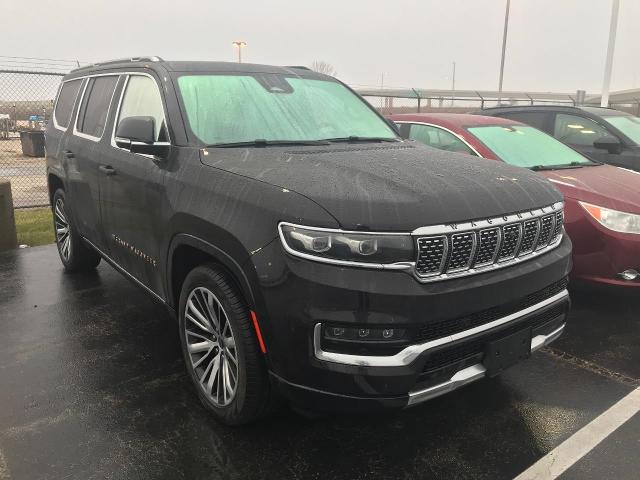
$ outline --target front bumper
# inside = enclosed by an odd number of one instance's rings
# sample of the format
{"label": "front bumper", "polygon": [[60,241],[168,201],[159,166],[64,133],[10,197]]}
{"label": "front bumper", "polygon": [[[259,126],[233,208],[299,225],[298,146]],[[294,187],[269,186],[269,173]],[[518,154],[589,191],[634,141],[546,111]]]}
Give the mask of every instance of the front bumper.
{"label": "front bumper", "polygon": [[268,363],[273,379],[291,402],[303,406],[312,404],[316,409],[358,411],[388,407],[400,408],[451,390],[480,376],[484,349],[487,343],[510,334],[513,330],[532,329],[533,349],[556,338],[562,330],[570,306],[566,287],[524,307],[463,330],[414,344],[393,355],[351,355],[322,348],[318,324],[333,323],[352,325],[411,327],[436,325],[463,317],[467,319],[480,312],[489,312],[518,302],[561,281],[570,271],[571,244],[566,235],[559,247],[540,257],[509,268],[470,277],[424,285],[405,273],[343,268],[288,257],[276,241],[253,257],[264,304],[258,313],[267,348]]}

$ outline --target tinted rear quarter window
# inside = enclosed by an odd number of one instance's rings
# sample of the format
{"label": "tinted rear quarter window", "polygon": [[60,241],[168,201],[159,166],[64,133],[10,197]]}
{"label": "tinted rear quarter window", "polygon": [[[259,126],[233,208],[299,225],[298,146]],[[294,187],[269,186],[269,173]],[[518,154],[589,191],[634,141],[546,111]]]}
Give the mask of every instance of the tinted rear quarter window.
{"label": "tinted rear quarter window", "polygon": [[66,129],[69,125],[72,111],[79,90],[82,83],[82,79],[78,79],[65,82],[62,86],[57,101],[54,114],[56,125]]}
{"label": "tinted rear quarter window", "polygon": [[86,87],[78,115],[76,127],[77,131],[93,137],[100,138],[104,130],[111,101],[114,92],[118,77],[116,76],[103,76],[90,78]]}
{"label": "tinted rear quarter window", "polygon": [[547,130],[546,125],[547,120],[549,117],[549,112],[504,112],[499,114],[500,117],[506,118],[520,122],[534,127],[544,131]]}

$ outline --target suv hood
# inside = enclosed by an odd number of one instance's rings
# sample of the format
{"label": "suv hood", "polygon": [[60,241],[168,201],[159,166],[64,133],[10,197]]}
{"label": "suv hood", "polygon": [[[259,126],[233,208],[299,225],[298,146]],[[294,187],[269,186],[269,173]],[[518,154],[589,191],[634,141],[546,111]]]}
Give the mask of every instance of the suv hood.
{"label": "suv hood", "polygon": [[327,147],[214,148],[201,151],[202,163],[268,183],[306,196],[326,209],[344,229],[366,229],[386,231],[409,231],[422,226],[454,223],[499,216],[549,205],[562,200],[561,194],[543,177],[531,171],[496,162],[438,150],[405,142],[397,145],[382,144],[352,145],[337,144]]}
{"label": "suv hood", "polygon": [[571,169],[540,172],[558,187],[567,198],[583,201],[597,205],[631,213],[640,213],[640,173],[633,171],[609,165],[601,165]]}

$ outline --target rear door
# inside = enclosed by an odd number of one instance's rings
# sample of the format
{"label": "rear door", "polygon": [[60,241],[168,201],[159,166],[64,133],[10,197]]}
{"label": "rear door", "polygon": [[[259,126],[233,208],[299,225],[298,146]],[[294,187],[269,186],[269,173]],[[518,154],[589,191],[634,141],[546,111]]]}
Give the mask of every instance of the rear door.
{"label": "rear door", "polygon": [[70,127],[72,133],[64,138],[63,143],[62,154],[65,159],[68,193],[67,206],[79,232],[98,247],[104,250],[105,245],[100,214],[99,165],[108,143],[102,141],[118,78],[118,75],[111,74],[91,77],[85,80],[79,105],[76,116]]}
{"label": "rear door", "polygon": [[110,131],[105,153],[100,160],[100,175],[101,209],[104,230],[110,256],[131,275],[158,295],[163,291],[159,267],[161,252],[161,243],[165,237],[161,211],[164,198],[165,163],[149,155],[136,154],[116,146],[115,137],[117,126],[122,119],[134,116],[153,116],[155,141],[169,142],[163,98],[155,78],[147,74],[128,74],[119,97],[113,125]]}

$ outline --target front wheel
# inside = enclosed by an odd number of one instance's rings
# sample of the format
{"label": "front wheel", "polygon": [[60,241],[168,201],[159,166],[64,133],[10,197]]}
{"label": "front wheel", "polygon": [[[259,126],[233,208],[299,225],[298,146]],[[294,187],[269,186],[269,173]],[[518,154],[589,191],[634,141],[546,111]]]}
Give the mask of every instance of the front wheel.
{"label": "front wheel", "polygon": [[267,374],[266,368],[250,318],[247,305],[224,271],[214,264],[197,267],[189,273],[182,286],[180,301],[179,327],[183,352],[187,369],[203,404],[223,423],[234,425],[249,423],[264,415],[273,403],[273,393]]}
{"label": "front wheel", "polygon": [[85,244],[73,225],[70,219],[66,202],[65,190],[59,189],[54,193],[53,200],[53,219],[56,242],[61,260],[66,270],[70,272],[76,272],[92,270],[99,264],[101,257],[92,249]]}

